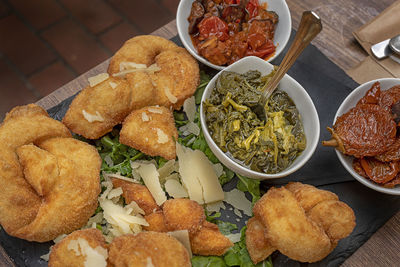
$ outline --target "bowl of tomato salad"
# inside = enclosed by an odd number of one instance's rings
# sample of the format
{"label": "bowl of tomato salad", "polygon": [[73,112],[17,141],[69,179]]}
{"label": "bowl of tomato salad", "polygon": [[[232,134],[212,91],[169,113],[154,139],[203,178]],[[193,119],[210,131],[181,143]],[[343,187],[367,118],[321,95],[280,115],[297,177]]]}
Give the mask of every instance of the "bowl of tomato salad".
{"label": "bowl of tomato salad", "polygon": [[201,62],[215,69],[220,70],[242,58],[248,56],[256,56],[269,62],[276,58],[284,48],[289,39],[291,31],[291,20],[289,8],[284,0],[182,0],[178,6],[177,17],[177,26],[179,35],[185,48],[197,59]]}

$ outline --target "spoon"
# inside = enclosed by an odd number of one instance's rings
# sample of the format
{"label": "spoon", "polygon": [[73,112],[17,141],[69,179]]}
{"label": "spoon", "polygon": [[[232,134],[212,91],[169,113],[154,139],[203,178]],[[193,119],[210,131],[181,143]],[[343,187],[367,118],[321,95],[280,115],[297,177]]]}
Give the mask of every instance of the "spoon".
{"label": "spoon", "polygon": [[265,107],[267,101],[276,88],[278,84],[285,74],[308,44],[309,44],[322,29],[322,25],[321,20],[317,14],[312,11],[303,12],[299,27],[294,39],[290,47],[281,63],[273,77],[269,81],[263,88],[263,92],[259,100],[251,109],[257,116],[261,121],[265,121],[267,117],[266,118]]}
{"label": "spoon", "polygon": [[392,51],[398,55],[400,55],[400,35],[398,35],[390,39],[389,43],[389,47],[390,47]]}

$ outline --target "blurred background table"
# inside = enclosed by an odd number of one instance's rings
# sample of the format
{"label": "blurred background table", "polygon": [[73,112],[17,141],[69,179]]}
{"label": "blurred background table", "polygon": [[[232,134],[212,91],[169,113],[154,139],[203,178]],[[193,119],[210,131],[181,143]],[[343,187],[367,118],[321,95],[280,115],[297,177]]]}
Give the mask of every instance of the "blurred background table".
{"label": "blurred background table", "polygon": [[[342,69],[347,70],[362,61],[367,55],[352,36],[352,32],[373,18],[395,1],[387,0],[296,0],[287,0],[292,16],[293,26],[296,30],[303,10],[313,10],[322,17],[324,27],[323,31],[313,42],[325,55]],[[344,262],[343,266],[398,266],[400,259],[399,253],[400,245],[400,211],[378,231],[360,248],[348,259]],[[107,69],[108,59],[40,100],[36,103],[47,109],[56,105],[77,92],[87,84],[87,78],[96,73],[103,72]],[[174,20],[152,33],[167,38],[171,38],[177,34],[175,21]],[[153,0],[149,2],[160,4],[157,8],[169,6],[171,14],[179,1],[175,0]],[[4,251],[0,246],[0,266],[13,266],[11,262]],[[117,1],[88,1],[102,5],[108,2],[122,6],[127,5],[127,1],[119,0]],[[151,25],[143,24],[143,31],[151,29]],[[0,38],[1,36],[1,16],[2,8],[0,0]],[[130,1],[139,4],[138,8],[143,7],[142,1]],[[146,15],[155,18],[151,14],[151,8]],[[123,23],[130,19],[124,15]],[[113,42],[114,50],[119,47]],[[150,22],[147,18],[143,23]],[[9,1],[13,3],[22,1]],[[0,54],[1,60],[4,54]],[[0,67],[0,79],[2,73]],[[0,91],[2,85],[0,80]],[[55,1],[64,3],[65,1]],[[2,47],[0,43],[0,52]]]}

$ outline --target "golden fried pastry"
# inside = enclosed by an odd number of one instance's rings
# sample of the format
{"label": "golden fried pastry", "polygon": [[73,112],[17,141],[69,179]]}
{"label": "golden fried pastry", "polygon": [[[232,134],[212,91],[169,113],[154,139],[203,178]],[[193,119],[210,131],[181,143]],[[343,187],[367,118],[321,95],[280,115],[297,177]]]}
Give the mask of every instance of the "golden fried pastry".
{"label": "golden fried pastry", "polygon": [[166,225],[169,231],[182,230],[188,230],[190,234],[192,234],[199,230],[205,220],[205,215],[203,207],[196,202],[188,199],[170,199],[164,202],[162,207]]}
{"label": "golden fried pastry", "polygon": [[258,220],[254,216],[248,220],[247,224],[246,235],[245,233],[246,239],[246,246],[249,253],[251,259],[255,264],[265,259],[270,255],[276,250],[269,242],[265,236],[265,232],[266,230],[263,224]]}
{"label": "golden fried pastry", "polygon": [[190,235],[190,240],[192,251],[194,254],[207,256],[212,255],[220,256],[224,254],[229,248],[233,246],[233,243],[227,237],[220,233],[218,226],[214,224],[207,221],[203,221],[202,227],[195,233]]}
{"label": "golden fried pastry", "polygon": [[[109,75],[120,75],[121,71],[125,71],[124,77],[128,80],[135,93],[132,95],[137,96],[132,102],[133,108],[141,108],[150,105],[160,105],[176,109],[180,109],[186,99],[193,95],[199,83],[199,66],[195,59],[183,48],[181,48],[169,40],[157,36],[145,35],[143,36],[137,36],[125,42],[123,46],[116,53],[111,60],[108,70]],[[156,70],[150,71],[143,69],[152,65],[155,66]],[[130,69],[134,71],[129,72]]]}
{"label": "golden fried pastry", "polygon": [[164,107],[151,106],[133,111],[124,121],[120,134],[120,143],[127,145],[139,150],[148,155],[153,156],[161,156],[168,160],[176,158],[176,141],[178,137],[178,134],[172,112],[168,109]]}
{"label": "golden fried pastry", "polygon": [[94,229],[86,229],[84,230],[80,230],[73,232],[51,248],[51,250],[48,265],[50,267],[84,267],[86,263],[91,266],[103,267],[107,266],[108,251],[106,243],[101,231]]}
{"label": "golden fried pastry", "polygon": [[121,266],[126,267],[145,267],[149,266],[160,267],[180,267],[191,266],[189,254],[185,247],[178,241],[176,239],[165,233],[149,232],[142,232],[135,235],[125,235],[115,238],[110,245],[109,252],[109,261],[112,266],[119,267]]}
{"label": "golden fried pastry", "polygon": [[150,214],[144,216],[146,221],[148,222],[149,226],[143,226],[143,229],[147,231],[164,232],[168,232],[168,230],[166,226],[164,216],[162,211],[157,211]]}
{"label": "golden fried pastry", "polygon": [[92,87],[88,86],[81,91],[73,100],[66,114],[63,119],[63,123],[73,132],[83,136],[89,139],[97,139],[111,131],[115,125],[120,124],[131,111],[131,103],[132,91],[127,81],[117,78],[111,77]]}
{"label": "golden fried pastry", "polygon": [[153,213],[153,212],[161,209],[156,203],[153,197],[149,191],[146,186],[117,179],[112,179],[113,187],[116,188],[121,187],[123,191],[122,195],[124,198],[126,203],[128,204],[134,201],[137,203],[140,208],[144,211],[146,215]]}
{"label": "golden fried pastry", "polygon": [[0,189],[0,223],[8,234],[31,241],[45,242],[53,239],[61,234],[71,232],[83,226],[97,207],[97,197],[100,191],[99,182],[99,175],[101,160],[96,149],[85,143],[72,138],[68,130],[61,122],[51,119],[43,109],[38,106],[32,104],[14,108],[6,117],[0,128]]}
{"label": "golden fried pastry", "polygon": [[329,254],[336,246],[339,240],[349,235],[355,227],[355,218],[353,210],[338,199],[336,195],[330,192],[318,189],[312,186],[299,183],[289,183],[287,186],[279,188],[271,188],[254,206],[253,211],[256,219],[260,221],[264,227],[266,241],[282,253],[290,258],[303,262],[313,262],[321,260]]}

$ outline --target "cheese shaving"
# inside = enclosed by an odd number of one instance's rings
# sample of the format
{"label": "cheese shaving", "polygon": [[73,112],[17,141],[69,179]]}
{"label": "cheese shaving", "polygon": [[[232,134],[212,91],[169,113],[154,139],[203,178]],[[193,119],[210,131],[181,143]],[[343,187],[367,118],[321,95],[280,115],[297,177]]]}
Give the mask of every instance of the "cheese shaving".
{"label": "cheese shaving", "polygon": [[123,192],[121,187],[117,187],[119,188],[112,189],[107,196],[107,199],[111,199],[121,196]]}
{"label": "cheese shaving", "polygon": [[195,97],[193,96],[185,100],[183,105],[183,109],[187,116],[189,121],[194,122],[196,110],[195,99]]}
{"label": "cheese shaving", "polygon": [[[235,212],[235,208],[242,211],[248,216],[252,216],[252,206],[250,201],[246,198],[245,193],[237,189],[234,189],[228,192],[225,192],[225,197],[224,201],[230,204],[234,207],[234,213],[240,217],[242,217],[241,216],[240,212],[236,211]],[[239,213],[240,215],[237,214]]]}
{"label": "cheese shaving", "polygon": [[115,89],[117,87],[117,83],[111,82],[110,80],[109,85],[113,88],[111,89]]}
{"label": "cheese shaving", "polygon": [[170,87],[164,87],[164,92],[169,101],[174,104],[178,101],[177,97],[172,94],[169,88]]}
{"label": "cheese shaving", "polygon": [[61,241],[67,236],[66,234],[62,234],[58,236],[52,241],[56,244],[59,243]]}
{"label": "cheese shaving", "polygon": [[168,234],[176,239],[186,248],[189,253],[190,258],[191,258],[193,254],[192,253],[191,247],[188,230],[176,230],[178,231],[167,232],[167,234]]}
{"label": "cheese shaving", "polygon": [[143,112],[141,113],[142,121],[145,122],[146,122],[150,120],[149,116],[145,113],[147,112]]}
{"label": "cheese shaving", "polygon": [[146,68],[138,68],[126,69],[112,75],[114,77],[123,77],[127,74],[135,72],[142,71],[153,74],[153,73],[157,72],[161,70],[161,68],[156,65],[158,64],[153,64]]}
{"label": "cheese shaving", "polygon": [[163,112],[160,108],[156,107],[148,107],[148,108],[147,110],[152,113],[163,114]]}
{"label": "cheese shaving", "polygon": [[83,117],[89,122],[91,123],[96,121],[103,122],[104,120],[104,119],[98,111],[97,110],[95,115],[89,113],[84,110],[82,110]]}
{"label": "cheese shaving", "polygon": [[[129,182],[136,183],[140,183],[140,177],[129,178],[129,177],[119,175],[119,174],[114,173],[110,173],[102,172],[102,175],[106,178],[111,179],[109,178],[114,178],[122,180]],[[133,172],[132,173],[133,175]]]}
{"label": "cheese shaving", "polygon": [[211,203],[206,205],[206,210],[209,212],[220,212],[220,209],[224,209],[225,211],[226,207],[224,203],[222,202],[224,201],[219,201],[217,202]]}
{"label": "cheese shaving", "polygon": [[144,64],[139,64],[134,62],[130,62],[124,61],[120,63],[120,71],[131,69],[145,69],[147,66]]}
{"label": "cheese shaving", "polygon": [[159,174],[159,178],[161,182],[162,181],[173,172],[176,170],[176,162],[174,159],[166,162],[162,167],[158,169]]}
{"label": "cheese shaving", "polygon": [[190,134],[191,133],[197,136],[200,134],[200,129],[196,123],[189,121],[187,124],[180,127],[179,130],[180,131],[182,132],[182,135],[186,136]]}
{"label": "cheese shaving", "polygon": [[104,248],[100,246],[98,246],[94,248],[91,247],[86,239],[82,238],[78,238],[77,240],[71,240],[67,246],[68,250],[72,250],[74,251],[76,256],[81,256],[81,255],[85,257],[84,266],[87,267],[105,267],[107,266],[107,262],[108,254],[107,249]]}
{"label": "cheese shaving", "polygon": [[170,179],[165,182],[165,189],[166,191],[171,197],[176,198],[184,198],[188,197],[188,193],[187,192],[184,188],[177,180],[173,179]]}
{"label": "cheese shaving", "polygon": [[125,206],[126,209],[130,209],[133,211],[130,211],[135,213],[133,214],[138,214],[145,215],[145,214],[144,210],[140,208],[138,204],[136,202],[132,200],[129,204]]}
{"label": "cheese shaving", "polygon": [[233,243],[236,243],[240,241],[241,235],[241,233],[236,233],[234,234],[229,234],[225,236],[229,239],[231,239],[229,240]]}
{"label": "cheese shaving", "polygon": [[108,79],[109,78],[109,74],[107,73],[102,73],[95,76],[91,77],[89,77],[88,80],[90,87],[93,87],[102,82]]}
{"label": "cheese shaving", "polygon": [[161,144],[167,143],[169,140],[168,135],[166,135],[164,131],[158,128],[156,129],[157,133],[157,138],[158,136],[157,142]]}
{"label": "cheese shaving", "polygon": [[221,163],[216,163],[218,164],[214,164],[213,167],[218,178],[219,177],[224,173],[224,171],[223,167]]}
{"label": "cheese shaving", "polygon": [[[159,174],[154,164],[150,164],[136,163],[139,164],[138,172],[142,178],[146,186],[155,200],[157,204],[157,205],[161,206],[167,199],[165,193],[162,188],[159,179]],[[134,165],[133,162],[132,165]]]}

